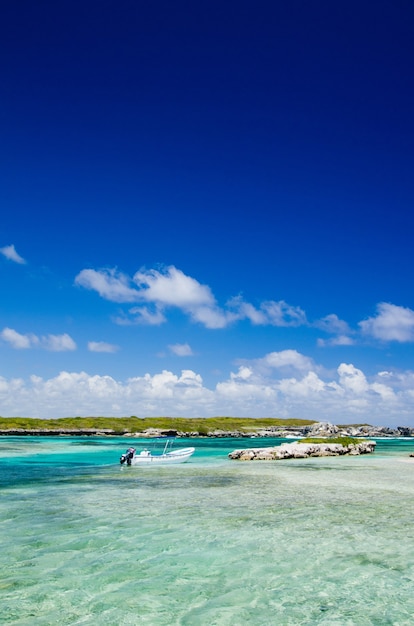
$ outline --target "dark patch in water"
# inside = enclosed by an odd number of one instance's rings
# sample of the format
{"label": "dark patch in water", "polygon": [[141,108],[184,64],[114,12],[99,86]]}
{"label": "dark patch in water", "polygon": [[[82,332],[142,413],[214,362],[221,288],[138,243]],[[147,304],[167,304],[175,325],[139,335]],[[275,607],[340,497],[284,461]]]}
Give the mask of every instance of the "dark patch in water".
{"label": "dark patch in water", "polygon": [[69,443],[73,446],[103,446],[108,445],[104,442],[91,440],[88,440],[84,441],[74,441]]}
{"label": "dark patch in water", "polygon": [[[329,471],[340,472],[351,471],[355,471],[355,467],[350,465],[342,465],[340,466],[336,465],[334,466],[318,464],[317,463],[313,464],[308,463],[304,463],[295,465],[295,469],[299,469],[303,471],[308,471],[310,470],[327,472]],[[362,469],[365,471],[367,469],[365,465]],[[306,461],[306,459],[303,460]]]}

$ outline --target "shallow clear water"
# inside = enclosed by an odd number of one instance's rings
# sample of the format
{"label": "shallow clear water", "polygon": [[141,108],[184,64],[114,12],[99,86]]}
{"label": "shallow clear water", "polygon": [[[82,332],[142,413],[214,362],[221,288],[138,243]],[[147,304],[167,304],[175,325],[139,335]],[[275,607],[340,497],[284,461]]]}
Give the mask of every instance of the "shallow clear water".
{"label": "shallow clear water", "polygon": [[[414,464],[408,455],[414,451],[414,440],[378,441],[376,453],[367,456],[263,462],[228,461],[226,454],[236,448],[276,444],[283,440],[191,440],[197,451],[188,463],[176,466],[143,468],[119,466],[119,456],[131,443],[138,448],[142,441],[122,438],[0,438],[0,623],[32,626],[53,624],[181,626],[308,625],[412,625],[414,618]],[[189,446],[189,440],[177,442],[176,447]]]}

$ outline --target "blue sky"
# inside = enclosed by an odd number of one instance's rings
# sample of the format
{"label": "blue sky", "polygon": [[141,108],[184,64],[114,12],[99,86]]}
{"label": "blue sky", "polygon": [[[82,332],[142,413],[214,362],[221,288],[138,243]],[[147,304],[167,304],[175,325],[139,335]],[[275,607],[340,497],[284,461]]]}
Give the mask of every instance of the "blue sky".
{"label": "blue sky", "polygon": [[393,425],[414,425],[413,175],[414,90],[412,81],[414,8],[407,2],[208,2],[45,2],[10,3],[1,9],[0,48],[2,59],[0,146],[0,200],[2,211],[0,246],[0,415],[56,417],[71,415],[270,416]]}

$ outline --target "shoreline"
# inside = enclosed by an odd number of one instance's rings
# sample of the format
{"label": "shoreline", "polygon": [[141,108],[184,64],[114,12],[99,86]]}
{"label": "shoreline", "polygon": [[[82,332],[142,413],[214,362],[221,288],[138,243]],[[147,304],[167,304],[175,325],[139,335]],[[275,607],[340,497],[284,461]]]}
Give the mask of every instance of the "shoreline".
{"label": "shoreline", "polygon": [[414,428],[408,427],[399,427],[395,428],[371,426],[367,425],[337,426],[327,422],[315,422],[317,423],[293,426],[282,425],[274,426],[260,426],[255,430],[216,428],[197,430],[183,430],[172,428],[146,428],[142,430],[136,430],[94,427],[83,428],[79,427],[59,428],[55,426],[51,428],[40,427],[25,428],[21,427],[0,428],[0,436],[23,436],[94,437],[153,438],[165,438],[170,437],[186,439],[197,438],[278,438],[295,439],[305,437],[343,437],[393,439],[397,438],[414,439]]}

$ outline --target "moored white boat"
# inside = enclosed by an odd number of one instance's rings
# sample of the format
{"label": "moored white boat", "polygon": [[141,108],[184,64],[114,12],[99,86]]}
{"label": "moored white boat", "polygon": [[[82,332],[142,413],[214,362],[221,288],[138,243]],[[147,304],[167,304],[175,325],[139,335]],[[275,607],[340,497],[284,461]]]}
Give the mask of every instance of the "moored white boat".
{"label": "moored white boat", "polygon": [[120,464],[126,464],[130,466],[141,465],[151,465],[176,464],[186,462],[193,454],[196,448],[192,447],[181,448],[176,450],[167,449],[172,445],[170,441],[167,441],[162,452],[159,454],[152,453],[149,449],[145,449],[138,453],[135,448],[130,447],[125,453],[120,456]]}

